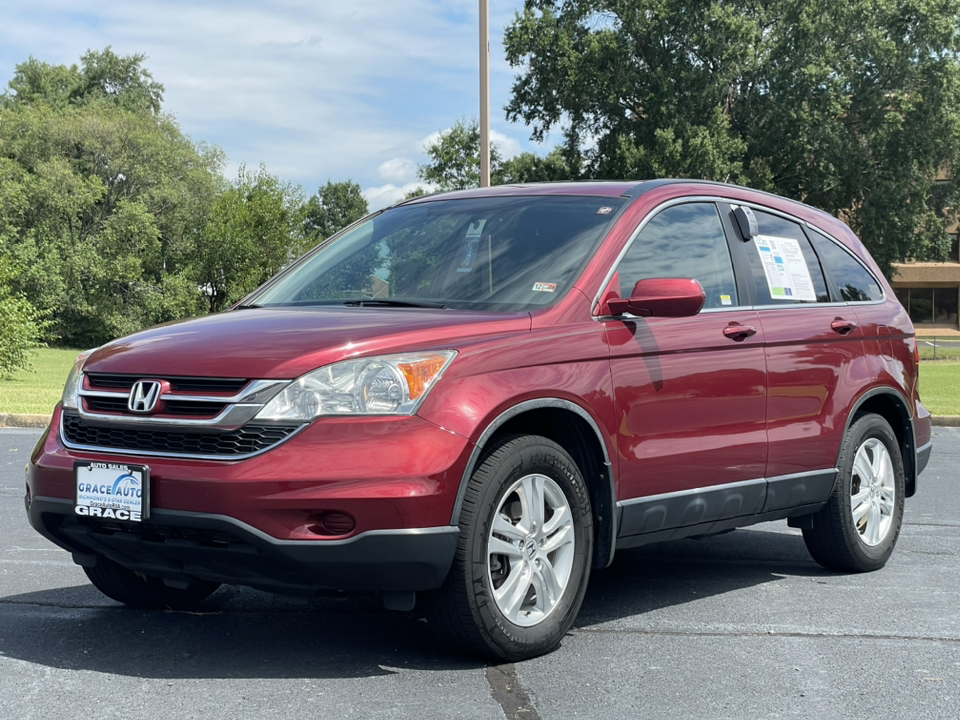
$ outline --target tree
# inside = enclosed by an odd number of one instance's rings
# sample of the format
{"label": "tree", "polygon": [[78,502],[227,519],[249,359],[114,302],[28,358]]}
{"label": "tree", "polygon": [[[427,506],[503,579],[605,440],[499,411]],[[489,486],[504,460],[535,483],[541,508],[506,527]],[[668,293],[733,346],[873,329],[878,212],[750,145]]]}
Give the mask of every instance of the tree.
{"label": "tree", "polygon": [[0,252],[21,270],[9,281],[12,294],[25,299],[50,321],[46,336],[74,347],[95,345],[149,325],[201,311],[199,290],[186,274],[193,247],[223,181],[219,173],[224,160],[220,149],[195,144],[182,134],[173,117],[158,112],[161,89],[139,65],[142,56],[119,58],[108,51],[84,55],[83,70],[43,64],[31,59],[17,68],[11,89],[0,101]]}
{"label": "tree", "polygon": [[[431,161],[418,167],[418,178],[429,184],[439,191],[446,191],[478,187],[480,182],[480,133],[478,121],[472,120],[458,119],[450,129],[440,133],[438,137],[427,145],[425,149]],[[491,179],[499,173],[502,160],[497,146],[492,144],[490,152]]]}
{"label": "tree", "polygon": [[210,312],[222,310],[251,291],[308,249],[314,239],[305,235],[305,209],[301,189],[282,182],[267,172],[262,164],[255,175],[241,165],[236,181],[218,196],[203,231],[201,240],[193,248],[193,269],[195,282],[203,289]]}
{"label": "tree", "polygon": [[327,238],[368,214],[368,203],[362,195],[360,185],[349,180],[344,182],[336,182],[328,181],[326,185],[319,188],[316,194],[307,202],[305,227],[308,234],[313,234],[319,241]]}
{"label": "tree", "polygon": [[[478,187],[480,178],[480,135],[478,122],[459,119],[449,131],[441,133],[437,139],[427,145],[426,149],[431,161],[418,167],[418,177],[434,186],[436,190],[443,191]],[[509,159],[503,159],[496,145],[491,145],[491,181],[493,185],[567,180],[574,179],[579,175],[578,159],[569,160],[564,148],[556,148],[545,157],[527,151]],[[417,188],[406,195],[407,199],[425,194],[423,188]]]}
{"label": "tree", "polygon": [[933,186],[938,174],[960,162],[960,0],[767,0],[527,0],[524,10],[505,31],[508,62],[521,69],[506,110],[509,119],[530,123],[535,140],[557,126],[564,131],[564,157],[582,160],[586,176],[615,178],[677,176],[737,182],[791,196],[845,217],[884,267],[903,257],[942,257],[948,245],[945,230],[960,199],[956,182]]}
{"label": "tree", "polygon": [[529,152],[524,152],[503,162],[500,168],[494,184],[503,184],[560,181],[577,179],[580,174],[579,168],[571,165],[569,158],[565,155],[564,148],[558,147],[549,152],[545,157]]}
{"label": "tree", "polygon": [[160,112],[164,89],[142,65],[145,55],[118,56],[108,47],[102,51],[89,51],[81,57],[81,66],[56,66],[39,61],[32,57],[17,67],[8,87],[15,95],[5,95],[4,102],[26,104],[41,101],[59,110],[68,105],[81,105],[100,100],[107,100],[125,109],[137,112],[145,111],[155,113]]}
{"label": "tree", "polygon": [[10,288],[10,279],[14,273],[7,258],[0,254],[0,377],[9,377],[14,371],[29,368],[31,349],[43,344],[41,340],[46,324],[41,315],[25,298],[13,294]]}

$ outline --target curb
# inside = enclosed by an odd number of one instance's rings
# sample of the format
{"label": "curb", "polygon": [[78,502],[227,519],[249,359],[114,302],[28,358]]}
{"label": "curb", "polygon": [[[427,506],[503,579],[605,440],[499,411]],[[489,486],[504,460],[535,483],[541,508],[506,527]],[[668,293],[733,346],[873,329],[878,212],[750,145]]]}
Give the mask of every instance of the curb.
{"label": "curb", "polygon": [[50,423],[50,415],[38,414],[6,414],[0,413],[0,427],[39,428],[44,428]]}
{"label": "curb", "polygon": [[[50,420],[50,415],[34,414],[6,414],[0,413],[0,427],[15,428],[45,428],[48,424]],[[933,426],[956,427],[960,427],[960,416],[931,416]]]}

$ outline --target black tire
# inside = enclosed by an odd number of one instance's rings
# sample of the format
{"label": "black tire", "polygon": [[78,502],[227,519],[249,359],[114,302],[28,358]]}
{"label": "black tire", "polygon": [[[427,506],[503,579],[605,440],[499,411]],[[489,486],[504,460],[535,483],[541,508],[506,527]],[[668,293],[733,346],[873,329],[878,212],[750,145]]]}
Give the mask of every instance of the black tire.
{"label": "black tire", "polygon": [[[905,491],[905,473],[899,442],[887,421],[878,415],[866,414],[856,418],[846,433],[839,457],[837,482],[828,504],[814,516],[812,526],[803,530],[804,541],[814,560],[827,569],[849,572],[868,572],[882,568],[892,554],[902,525]],[[858,520],[854,519],[855,510],[858,514],[869,505],[871,509]]]}
{"label": "black tire", "polygon": [[[460,536],[454,563],[443,587],[429,598],[428,616],[443,638],[469,653],[489,659],[514,661],[541,655],[556,648],[577,617],[585,592],[591,567],[593,547],[592,514],[588,491],[576,463],[558,444],[539,436],[509,435],[495,441],[468,482],[460,517]],[[490,551],[507,547],[510,555]],[[525,498],[540,498],[531,505]]]}
{"label": "black tire", "polygon": [[155,609],[185,610],[194,607],[208,597],[219,588],[220,584],[208,581],[196,581],[183,588],[176,588],[165,585],[159,578],[141,575],[123,567],[103,556],[98,555],[96,564],[91,567],[84,566],[83,569],[93,585],[104,594],[112,599],[133,607]]}

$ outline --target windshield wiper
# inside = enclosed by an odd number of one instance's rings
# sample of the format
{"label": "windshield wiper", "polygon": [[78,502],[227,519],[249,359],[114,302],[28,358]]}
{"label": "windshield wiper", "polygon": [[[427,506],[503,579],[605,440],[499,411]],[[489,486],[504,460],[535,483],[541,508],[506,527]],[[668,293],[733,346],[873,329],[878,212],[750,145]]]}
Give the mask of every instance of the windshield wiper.
{"label": "windshield wiper", "polygon": [[446,304],[421,301],[412,301],[392,299],[365,299],[363,300],[355,300],[344,302],[344,306],[357,307],[406,307],[417,308],[440,309],[448,309]]}
{"label": "windshield wiper", "polygon": [[258,309],[262,307],[262,306],[255,304],[240,304],[242,305],[237,305],[232,308],[233,310],[252,309]]}

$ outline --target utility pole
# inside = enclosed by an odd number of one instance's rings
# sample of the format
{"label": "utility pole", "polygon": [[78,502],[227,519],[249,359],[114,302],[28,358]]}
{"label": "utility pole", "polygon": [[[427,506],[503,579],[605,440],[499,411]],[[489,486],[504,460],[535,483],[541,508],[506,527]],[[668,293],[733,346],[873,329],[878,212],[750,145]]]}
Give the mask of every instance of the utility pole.
{"label": "utility pole", "polygon": [[489,15],[488,0],[479,0],[480,66],[480,116],[479,120],[480,132],[480,187],[490,187],[490,141],[489,82]]}

